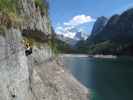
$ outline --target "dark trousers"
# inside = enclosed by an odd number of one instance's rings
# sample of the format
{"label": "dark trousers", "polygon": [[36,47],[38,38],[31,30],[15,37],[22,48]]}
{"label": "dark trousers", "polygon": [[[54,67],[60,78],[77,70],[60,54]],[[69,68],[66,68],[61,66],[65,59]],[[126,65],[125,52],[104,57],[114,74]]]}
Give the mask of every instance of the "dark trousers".
{"label": "dark trousers", "polygon": [[28,49],[30,50],[25,50],[25,55],[27,56],[32,54],[32,48]]}

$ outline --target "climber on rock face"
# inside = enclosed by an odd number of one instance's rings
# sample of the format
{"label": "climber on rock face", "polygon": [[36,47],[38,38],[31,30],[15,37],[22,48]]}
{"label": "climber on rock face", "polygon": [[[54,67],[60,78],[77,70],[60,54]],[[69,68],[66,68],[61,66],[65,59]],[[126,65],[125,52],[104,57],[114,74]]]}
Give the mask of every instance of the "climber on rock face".
{"label": "climber on rock face", "polygon": [[23,42],[25,45],[25,55],[27,56],[32,54],[32,48],[29,42],[27,42],[23,41]]}
{"label": "climber on rock face", "polygon": [[30,43],[28,43],[26,44],[26,48],[25,52],[26,56],[33,54],[32,53],[32,46],[31,48]]}

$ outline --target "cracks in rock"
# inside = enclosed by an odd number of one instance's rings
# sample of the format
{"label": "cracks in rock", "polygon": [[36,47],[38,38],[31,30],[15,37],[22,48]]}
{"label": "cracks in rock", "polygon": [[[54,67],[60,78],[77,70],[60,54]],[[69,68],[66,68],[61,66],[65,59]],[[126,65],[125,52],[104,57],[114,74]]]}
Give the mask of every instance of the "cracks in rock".
{"label": "cracks in rock", "polygon": [[[33,74],[33,68],[32,64],[34,64],[32,62],[33,60],[31,56],[29,56],[28,59],[28,67],[29,77],[28,81],[29,79],[29,89],[31,92],[33,96],[34,98],[35,96],[35,100],[38,100],[36,95],[33,89],[32,84],[32,82],[33,78],[32,80],[33,76],[32,78]],[[31,61],[31,62],[30,63],[30,61]]]}
{"label": "cracks in rock", "polygon": [[32,87],[32,79],[30,77],[31,77],[33,76],[29,76],[29,84],[29,89],[35,99],[36,100],[38,100],[36,95]]}

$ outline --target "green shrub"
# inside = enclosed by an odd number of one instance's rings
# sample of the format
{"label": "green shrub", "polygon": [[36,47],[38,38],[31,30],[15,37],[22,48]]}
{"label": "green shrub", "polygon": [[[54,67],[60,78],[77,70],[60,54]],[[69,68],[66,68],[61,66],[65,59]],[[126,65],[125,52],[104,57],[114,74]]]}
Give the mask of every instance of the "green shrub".
{"label": "green shrub", "polygon": [[1,19],[1,24],[7,26],[7,27],[14,26],[14,27],[17,26],[17,28],[20,24],[20,22],[21,24],[23,20],[22,17],[19,16],[19,11],[20,13],[19,8],[19,6],[17,5],[19,5],[17,0],[0,0],[0,19],[1,17],[0,21]]}
{"label": "green shrub", "polygon": [[52,39],[48,41],[48,44],[52,50],[56,57],[60,52],[58,48],[58,46],[55,39]]}
{"label": "green shrub", "polygon": [[10,12],[17,13],[18,9],[18,4],[17,0],[0,0],[0,11],[5,12]]}

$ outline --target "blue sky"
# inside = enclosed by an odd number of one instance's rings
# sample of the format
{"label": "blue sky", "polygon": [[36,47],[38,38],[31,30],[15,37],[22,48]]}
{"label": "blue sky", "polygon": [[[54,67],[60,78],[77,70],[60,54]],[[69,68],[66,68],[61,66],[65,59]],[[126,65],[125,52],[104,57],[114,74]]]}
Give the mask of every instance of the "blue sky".
{"label": "blue sky", "polygon": [[109,17],[113,15],[114,14],[120,13],[127,9],[131,7],[133,7],[133,0],[50,0],[50,10],[49,10],[52,23],[53,27],[54,27],[55,31],[61,34],[66,34],[64,35],[69,36],[75,33],[73,32],[75,31],[71,31],[73,30],[82,31],[88,34],[90,34],[92,28],[94,23],[97,18],[97,17],[104,16]]}

